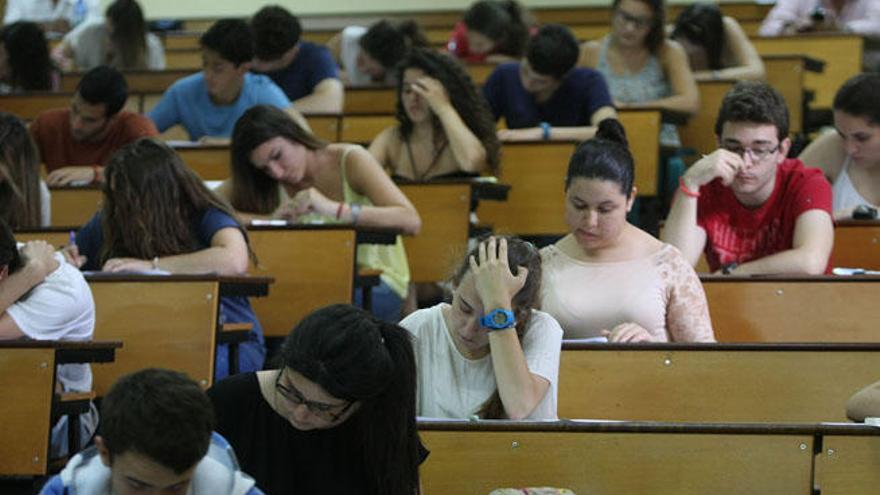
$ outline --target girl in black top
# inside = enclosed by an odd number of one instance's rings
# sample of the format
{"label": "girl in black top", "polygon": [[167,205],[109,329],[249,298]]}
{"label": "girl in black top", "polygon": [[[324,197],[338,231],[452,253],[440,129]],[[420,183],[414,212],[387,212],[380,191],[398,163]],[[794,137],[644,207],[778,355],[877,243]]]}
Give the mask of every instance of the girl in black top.
{"label": "girl in black top", "polygon": [[380,321],[364,311],[348,305],[334,305],[319,310],[304,318],[286,338],[281,350],[282,367],[277,370],[240,374],[221,381],[208,391],[216,410],[217,430],[234,446],[243,470],[255,478],[259,488],[272,495],[325,493],[334,494],[414,495],[419,491],[418,466],[427,455],[418,438],[415,417],[416,370],[413,352],[407,332],[396,325]]}

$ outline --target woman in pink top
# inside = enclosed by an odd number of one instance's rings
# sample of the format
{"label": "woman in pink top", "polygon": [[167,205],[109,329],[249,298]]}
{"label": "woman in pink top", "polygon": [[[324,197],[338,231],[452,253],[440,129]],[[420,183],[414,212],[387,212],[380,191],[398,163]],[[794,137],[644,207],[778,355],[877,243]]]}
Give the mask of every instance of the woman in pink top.
{"label": "woman in pink top", "polygon": [[564,330],[566,339],[605,337],[612,342],[663,342],[667,341],[710,342],[714,340],[705,294],[699,279],[693,269],[676,248],[660,241],[627,222],[626,213],[631,209],[636,196],[633,159],[628,149],[623,128],[617,120],[607,119],[600,123],[595,139],[582,143],[571,158],[565,184],[566,221],[572,231],[555,244],[543,249],[542,310],[555,317]]}

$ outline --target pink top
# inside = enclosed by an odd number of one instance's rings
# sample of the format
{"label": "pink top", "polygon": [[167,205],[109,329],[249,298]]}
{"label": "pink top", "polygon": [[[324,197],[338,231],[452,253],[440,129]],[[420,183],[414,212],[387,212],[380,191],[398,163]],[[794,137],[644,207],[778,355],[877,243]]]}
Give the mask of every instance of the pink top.
{"label": "pink top", "polygon": [[702,342],[715,342],[706,299],[700,280],[694,270],[673,245],[665,244],[656,253],[637,259],[617,262],[587,262],[574,259],[554,245],[541,249],[543,275],[541,299],[541,309],[555,317],[564,330],[564,339],[580,339],[600,336],[603,329],[610,330],[622,323],[635,323],[646,329],[655,341]]}

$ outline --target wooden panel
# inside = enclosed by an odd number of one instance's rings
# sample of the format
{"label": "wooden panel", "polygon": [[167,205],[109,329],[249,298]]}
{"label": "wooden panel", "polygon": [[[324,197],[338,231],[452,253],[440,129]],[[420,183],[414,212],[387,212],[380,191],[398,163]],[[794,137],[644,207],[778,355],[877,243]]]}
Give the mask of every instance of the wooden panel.
{"label": "wooden panel", "polygon": [[715,122],[724,96],[734,85],[735,81],[723,80],[716,81],[704,81],[697,83],[700,95],[700,108],[697,113],[688,120],[686,125],[679,127],[679,132],[683,147],[695,149],[698,154],[706,154],[718,148],[715,132]]}
{"label": "wooden panel", "polygon": [[803,116],[804,82],[804,61],[802,57],[797,55],[787,56],[783,55],[773,56],[769,55],[762,57],[767,76],[767,81],[782,94],[788,106],[790,117],[790,133],[795,134],[802,132]]}
{"label": "wooden panel", "polygon": [[167,69],[192,69],[194,72],[200,69],[202,65],[202,53],[200,49],[174,49],[165,51],[166,65]]}
{"label": "wooden panel", "polygon": [[880,484],[880,472],[877,468],[880,464],[880,437],[874,436],[824,436],[822,451],[816,455],[816,485],[821,491],[821,495],[872,495],[877,493],[877,488]]}
{"label": "wooden panel", "polygon": [[302,32],[301,39],[312,42],[318,44],[325,44],[334,36],[339,33],[340,30],[333,29],[335,30],[306,30]]}
{"label": "wooden panel", "polygon": [[342,115],[306,115],[305,117],[314,135],[328,142],[335,142],[339,141],[339,135]]}
{"label": "wooden panel", "polygon": [[346,88],[344,106],[344,113],[346,116],[354,114],[385,114],[394,115],[396,108],[396,87],[351,87]]}
{"label": "wooden panel", "polygon": [[115,380],[121,375],[148,367],[162,367],[184,372],[206,388],[211,385],[213,377],[218,305],[218,281],[159,281],[152,282],[114,281],[90,281],[96,309],[96,322],[94,338],[98,340],[120,340],[124,342],[123,348],[117,350],[115,363],[93,368],[94,388],[99,396],[104,395]]}
{"label": "wooden panel", "polygon": [[638,190],[638,194],[642,196],[656,196],[658,184],[661,116],[658,110],[624,110],[619,112],[619,120],[624,127],[626,131],[635,163],[635,185]]}
{"label": "wooden panel", "polygon": [[[22,119],[27,121],[35,119],[38,115],[47,110],[58,108],[67,108],[74,94],[68,92],[61,93],[37,92],[35,93],[29,93],[10,95],[0,95],[0,107],[3,111],[15,114]],[[141,107],[141,96],[131,94],[126,103],[125,108],[130,111],[139,112]]]}
{"label": "wooden panel", "polygon": [[618,433],[436,431],[420,431],[421,439],[431,454],[420,470],[425,494],[486,494],[499,487],[552,486],[569,488],[578,494],[611,494],[640,493],[684,495],[691,494],[749,494],[759,487],[762,493],[802,495],[810,492],[812,448],[812,437],[802,436]]}
{"label": "wooden panel", "polygon": [[[146,70],[126,71],[123,72],[128,84],[129,93],[146,93],[161,94],[174,82],[195,72],[197,69],[178,70],[162,70],[150,71]],[[61,79],[62,90],[74,92],[84,73],[82,72],[64,72]]]}
{"label": "wooden panel", "polygon": [[578,41],[585,41],[597,40],[610,33],[610,22],[608,23],[571,25],[569,26]]}
{"label": "wooden panel", "polygon": [[251,300],[266,337],[285,337],[304,316],[321,307],[336,303],[351,303],[354,277],[355,257],[355,231],[350,229],[328,230],[294,230],[282,229],[258,230],[250,229],[249,234],[251,245],[259,260],[259,266],[251,268],[252,275],[271,275],[276,279],[268,296]]}
{"label": "wooden panel", "polygon": [[436,282],[448,279],[457,262],[466,253],[469,228],[469,219],[471,186],[467,184],[399,184],[400,188],[413,204],[419,213],[422,221],[422,226],[418,235],[403,238],[413,282]]}
{"label": "wooden panel", "polygon": [[339,141],[346,142],[364,144],[369,144],[380,132],[389,127],[397,126],[397,120],[393,114],[379,115],[349,115],[347,114],[343,117]]}
{"label": "wooden panel", "polygon": [[99,210],[102,199],[102,191],[98,188],[66,188],[54,188],[50,189],[51,199],[51,224],[55,226],[82,226]]}
{"label": "wooden panel", "polygon": [[41,475],[46,474],[54,380],[55,360],[55,351],[51,347],[42,349],[0,349],[0,418],[3,418],[4,428],[3,439],[0,443],[0,475]]}
{"label": "wooden panel", "polygon": [[880,342],[880,330],[875,323],[880,320],[880,307],[877,303],[880,286],[877,281],[854,279],[830,282],[819,279],[807,281],[763,280],[728,280],[719,277],[703,280],[716,338],[720,342]]}
{"label": "wooden panel", "polygon": [[[44,231],[32,230],[34,231],[16,232],[14,234],[17,242],[25,243],[30,241],[39,240],[46,241],[57,249],[60,249],[69,244],[70,236],[69,231]],[[77,230],[79,225],[75,226],[71,226],[73,230]]]}
{"label": "wooden panel", "polygon": [[230,176],[230,151],[228,147],[222,146],[212,146],[210,147],[196,147],[176,148],[177,153],[180,155],[186,165],[196,172],[203,180],[224,180]]}
{"label": "wooden panel", "polygon": [[170,32],[165,34],[162,39],[166,50],[173,49],[199,49],[199,42],[202,32],[188,32],[182,31],[180,32]]}
{"label": "wooden panel", "polygon": [[834,246],[832,254],[832,259],[834,266],[860,268],[875,270],[880,270],[880,223],[867,222],[863,224],[853,223],[842,225],[836,225],[834,233]]}
{"label": "wooden panel", "polygon": [[482,64],[466,64],[466,68],[474,83],[478,87],[485,83],[488,78],[496,67],[496,64],[480,63]]}
{"label": "wooden panel", "polygon": [[880,362],[880,351],[783,350],[563,350],[560,369],[558,413],[560,417],[648,421],[691,422],[807,422],[845,421],[845,404],[848,397],[866,384],[876,380]]}

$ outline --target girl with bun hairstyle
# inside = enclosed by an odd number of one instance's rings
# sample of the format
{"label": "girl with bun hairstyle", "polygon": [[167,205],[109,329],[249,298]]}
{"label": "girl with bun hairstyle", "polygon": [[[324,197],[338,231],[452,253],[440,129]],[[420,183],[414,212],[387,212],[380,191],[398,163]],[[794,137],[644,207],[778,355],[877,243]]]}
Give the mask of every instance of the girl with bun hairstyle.
{"label": "girl with bun hairstyle", "polygon": [[567,339],[579,339],[605,337],[611,342],[714,342],[705,293],[694,270],[675,247],[662,242],[627,222],[626,216],[636,198],[633,158],[628,148],[624,129],[618,121],[607,118],[599,124],[596,137],[579,145],[570,161],[565,184],[565,219],[571,232],[556,243],[541,250],[543,273],[541,308],[559,321]]}

